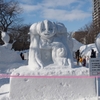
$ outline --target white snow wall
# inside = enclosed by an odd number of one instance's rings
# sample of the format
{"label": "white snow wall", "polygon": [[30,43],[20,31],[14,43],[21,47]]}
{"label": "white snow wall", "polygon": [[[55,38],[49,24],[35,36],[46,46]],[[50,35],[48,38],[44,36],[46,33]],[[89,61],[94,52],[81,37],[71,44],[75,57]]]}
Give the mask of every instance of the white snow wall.
{"label": "white snow wall", "polygon": [[10,100],[78,100],[82,98],[86,98],[87,96],[87,98],[94,97],[96,96],[95,79],[93,78],[11,78],[10,83]]}

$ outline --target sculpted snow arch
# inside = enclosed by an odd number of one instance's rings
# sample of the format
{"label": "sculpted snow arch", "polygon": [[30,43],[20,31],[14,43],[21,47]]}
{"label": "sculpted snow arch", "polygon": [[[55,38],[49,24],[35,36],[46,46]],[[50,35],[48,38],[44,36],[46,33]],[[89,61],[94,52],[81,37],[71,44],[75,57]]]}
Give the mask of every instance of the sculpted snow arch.
{"label": "sculpted snow arch", "polygon": [[30,34],[31,40],[29,52],[29,60],[28,64],[30,68],[34,70],[35,69],[43,68],[44,67],[50,64],[56,64],[56,66],[68,66],[72,67],[71,55],[69,49],[69,47],[67,43],[67,30],[65,26],[61,23],[55,23],[48,20],[46,20],[36,23],[34,23],[30,28]]}

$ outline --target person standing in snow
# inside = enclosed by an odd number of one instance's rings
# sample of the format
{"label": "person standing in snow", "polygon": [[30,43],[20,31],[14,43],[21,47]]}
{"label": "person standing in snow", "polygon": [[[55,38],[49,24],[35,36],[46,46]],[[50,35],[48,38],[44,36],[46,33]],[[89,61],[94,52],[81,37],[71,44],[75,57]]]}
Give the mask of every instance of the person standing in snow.
{"label": "person standing in snow", "polygon": [[86,66],[86,57],[87,56],[83,57],[82,66]]}
{"label": "person standing in snow", "polygon": [[20,55],[22,59],[23,61],[24,59],[24,55],[21,51]]}
{"label": "person standing in snow", "polygon": [[80,55],[79,59],[80,65],[82,65],[83,59]]}
{"label": "person standing in snow", "polygon": [[92,49],[91,54],[91,58],[96,58],[96,51],[95,53],[94,49]]}
{"label": "person standing in snow", "polygon": [[79,63],[80,51],[78,50],[77,49],[76,53],[77,65],[79,65]]}

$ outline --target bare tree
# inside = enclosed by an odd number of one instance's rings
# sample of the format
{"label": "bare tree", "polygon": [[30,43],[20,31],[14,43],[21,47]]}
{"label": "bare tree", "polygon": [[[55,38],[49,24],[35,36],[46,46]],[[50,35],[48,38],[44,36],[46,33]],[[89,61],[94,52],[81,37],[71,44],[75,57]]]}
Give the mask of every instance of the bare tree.
{"label": "bare tree", "polygon": [[0,27],[2,31],[7,32],[8,28],[13,24],[14,24],[16,21],[17,23],[20,18],[18,18],[18,16],[22,11],[23,10],[19,7],[19,3],[12,0],[13,1],[0,0]]}
{"label": "bare tree", "polygon": [[11,37],[12,40],[14,41],[19,40],[23,42],[27,41],[29,39],[28,35],[29,36],[28,34],[30,25],[17,25],[9,29],[9,32],[11,33],[9,33]]}
{"label": "bare tree", "polygon": [[93,22],[92,22],[90,23],[89,23],[84,26],[77,31],[79,32],[75,32],[77,33],[73,35],[74,37],[75,38],[79,41],[85,44],[88,44],[96,42],[95,41],[95,39],[98,33],[96,33],[97,29],[94,28]]}
{"label": "bare tree", "polygon": [[[12,43],[13,42],[13,47],[12,48],[16,50],[25,50],[25,49],[29,49],[29,44],[30,44],[30,42],[29,39],[30,39],[28,32],[29,32],[29,27],[30,27],[30,25],[16,25],[10,29],[9,30],[10,33],[9,34],[10,35],[10,43]],[[11,34],[10,34],[11,33]]]}

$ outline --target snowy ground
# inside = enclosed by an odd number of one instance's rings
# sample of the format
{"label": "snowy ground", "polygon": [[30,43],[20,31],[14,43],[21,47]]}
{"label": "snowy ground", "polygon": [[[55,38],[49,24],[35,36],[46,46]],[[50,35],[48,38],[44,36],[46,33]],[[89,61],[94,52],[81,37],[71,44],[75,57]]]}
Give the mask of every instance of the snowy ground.
{"label": "snowy ground", "polygon": [[[51,68],[51,66],[47,68],[43,71],[42,72],[43,74],[42,75],[46,74],[47,73],[51,75],[52,74],[53,75],[57,74],[55,75],[59,74],[58,75],[62,74],[61,75],[67,74],[68,75],[73,75],[73,76],[77,75],[77,76],[81,75],[85,76],[83,75],[89,75],[89,68],[84,67],[80,66],[77,65],[75,60],[74,65],[75,63],[75,68],[68,68],[66,71],[66,68],[59,68],[59,70],[57,70],[57,72],[52,69],[54,68]],[[0,100],[9,100],[9,91],[10,89],[9,78],[1,78],[0,81]],[[22,61],[22,63],[17,63],[8,65],[7,64],[5,68],[2,68],[5,66],[2,67],[1,72],[1,73],[5,74],[9,74],[17,68],[19,68],[19,66],[26,65],[27,65],[27,61]],[[79,100],[97,100],[95,96],[94,98],[89,99],[87,98],[83,98]],[[36,72],[35,75],[40,75],[41,71],[40,72]],[[25,73],[26,71],[27,73],[27,70],[25,71],[24,69],[24,75]],[[15,68],[12,67],[15,66]],[[49,73],[48,71],[49,68]],[[10,68],[7,68],[8,67]],[[64,73],[61,73],[62,72]]]}
{"label": "snowy ground", "polygon": [[[76,64],[76,60],[74,60],[74,66],[75,64],[74,68],[59,68],[58,66],[58,70],[55,71],[53,67],[54,66],[49,66],[46,68],[39,71],[33,74],[38,75],[68,75],[66,76],[70,75],[77,76],[81,75],[84,76],[89,75],[89,69],[87,64],[87,67],[80,66]],[[17,57],[17,61],[15,61],[15,57],[13,55],[11,59],[13,60],[8,60],[11,58],[7,58],[7,61],[9,61],[5,63],[3,62],[2,64],[2,58],[4,62],[5,60],[6,62],[6,58],[3,58],[3,55],[0,59],[0,73],[1,75],[5,74],[8,75],[6,74],[10,74],[14,71],[21,66],[26,66],[28,61],[26,60],[24,60],[24,61],[20,59],[21,58],[18,59]],[[0,80],[0,100],[9,100],[9,89],[10,91],[9,87],[10,88],[9,82],[9,78],[4,77],[6,78],[1,77]],[[81,46],[80,50],[81,50],[83,56],[90,56],[90,52],[92,48],[97,51],[94,44],[87,45],[87,46],[80,44],[78,45],[78,44],[77,42],[77,46]],[[83,98],[79,100],[97,100],[95,96],[94,98],[89,99],[87,98]],[[9,52],[8,53],[9,49],[7,52],[6,50],[4,55],[7,55]],[[0,52],[0,56],[1,54],[2,53],[4,49],[1,49]],[[75,47],[75,51],[78,48],[80,47],[78,47],[76,49],[76,45]],[[27,72],[27,70],[23,71],[26,72]],[[18,54],[21,52],[17,53],[19,52],[16,53]],[[14,53],[13,51],[12,55]],[[19,59],[21,60],[19,62]],[[14,63],[13,61],[14,59]],[[49,72],[48,70],[49,68]],[[42,70],[42,74],[41,72]],[[88,89],[87,90],[88,92]]]}

